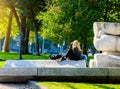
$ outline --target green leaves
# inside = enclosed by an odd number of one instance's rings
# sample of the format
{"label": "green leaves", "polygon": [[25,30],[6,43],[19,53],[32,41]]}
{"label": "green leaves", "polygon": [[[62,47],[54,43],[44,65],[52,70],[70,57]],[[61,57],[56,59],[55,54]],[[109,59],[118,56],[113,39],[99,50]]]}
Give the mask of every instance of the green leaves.
{"label": "green leaves", "polygon": [[[92,44],[93,36],[93,23],[96,21],[105,21],[105,17],[106,17],[106,21],[119,21],[118,18],[119,12],[117,12],[118,10],[119,2],[113,0],[107,1],[95,0],[92,2],[85,1],[81,0],[51,0],[50,4],[48,4],[48,8],[47,12],[43,13],[42,14],[42,25],[41,29],[42,29],[41,33],[43,37],[57,43],[63,42],[63,40],[66,40],[68,42],[75,40],[73,39],[78,39],[79,41],[84,42],[84,40],[87,40],[87,42]],[[107,10],[107,15],[106,13]],[[38,19],[40,19],[39,17]]]}

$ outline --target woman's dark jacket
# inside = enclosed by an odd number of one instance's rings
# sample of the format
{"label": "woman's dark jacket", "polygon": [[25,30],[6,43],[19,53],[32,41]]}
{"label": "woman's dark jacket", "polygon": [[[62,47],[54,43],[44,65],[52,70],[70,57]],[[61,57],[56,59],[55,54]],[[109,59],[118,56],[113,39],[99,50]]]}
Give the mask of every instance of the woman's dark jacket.
{"label": "woman's dark jacket", "polygon": [[66,55],[66,58],[69,58],[71,60],[82,60],[81,56],[81,52],[79,51],[77,47],[72,49],[72,47],[70,47]]}

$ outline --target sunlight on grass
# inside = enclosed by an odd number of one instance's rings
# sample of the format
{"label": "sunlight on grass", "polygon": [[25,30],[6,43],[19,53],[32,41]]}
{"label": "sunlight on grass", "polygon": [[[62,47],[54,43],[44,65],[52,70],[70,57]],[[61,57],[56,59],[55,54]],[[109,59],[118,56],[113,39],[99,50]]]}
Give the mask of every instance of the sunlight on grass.
{"label": "sunlight on grass", "polygon": [[[17,60],[19,57],[19,53],[15,53],[5,52],[0,52],[0,60]],[[27,60],[31,59],[29,60],[34,59],[32,60],[37,59],[37,60],[44,59],[49,59],[49,55],[47,54],[42,54],[38,56],[31,54],[26,54],[22,55],[23,59],[29,59]]]}
{"label": "sunlight on grass", "polygon": [[[4,66],[4,62],[7,60],[18,60],[19,56],[19,54],[17,53],[4,52],[0,52],[0,67],[3,67]],[[38,56],[36,56],[32,54],[26,54],[22,55],[23,59],[21,60],[49,60],[49,55],[47,54],[42,54]]]}
{"label": "sunlight on grass", "polygon": [[4,61],[0,61],[0,67],[4,67],[4,63],[6,63]]}
{"label": "sunlight on grass", "polygon": [[0,52],[0,60],[9,60],[18,59],[18,54],[16,53],[2,52]]}
{"label": "sunlight on grass", "polygon": [[68,82],[70,83],[66,82],[38,82],[39,85],[42,86],[46,87],[48,89],[120,89],[120,85],[118,84],[100,84],[86,83],[74,83]]}

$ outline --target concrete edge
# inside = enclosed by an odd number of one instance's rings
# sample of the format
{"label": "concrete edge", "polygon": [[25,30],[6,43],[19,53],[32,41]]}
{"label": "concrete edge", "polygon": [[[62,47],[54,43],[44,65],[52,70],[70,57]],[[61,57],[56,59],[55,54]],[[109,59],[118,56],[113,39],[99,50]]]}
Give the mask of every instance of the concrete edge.
{"label": "concrete edge", "polygon": [[80,82],[103,82],[110,83],[108,82],[113,83],[120,83],[120,68],[70,68],[66,67],[68,68],[0,68],[0,82],[23,82],[31,80],[46,81],[68,81],[77,82],[75,81]]}

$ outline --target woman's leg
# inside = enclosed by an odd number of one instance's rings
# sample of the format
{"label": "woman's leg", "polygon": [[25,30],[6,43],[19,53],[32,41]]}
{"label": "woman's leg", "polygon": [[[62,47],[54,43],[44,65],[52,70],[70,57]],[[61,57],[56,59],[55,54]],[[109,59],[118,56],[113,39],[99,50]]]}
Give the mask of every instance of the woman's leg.
{"label": "woman's leg", "polygon": [[84,59],[87,63],[87,56],[84,54],[82,54],[82,59]]}

